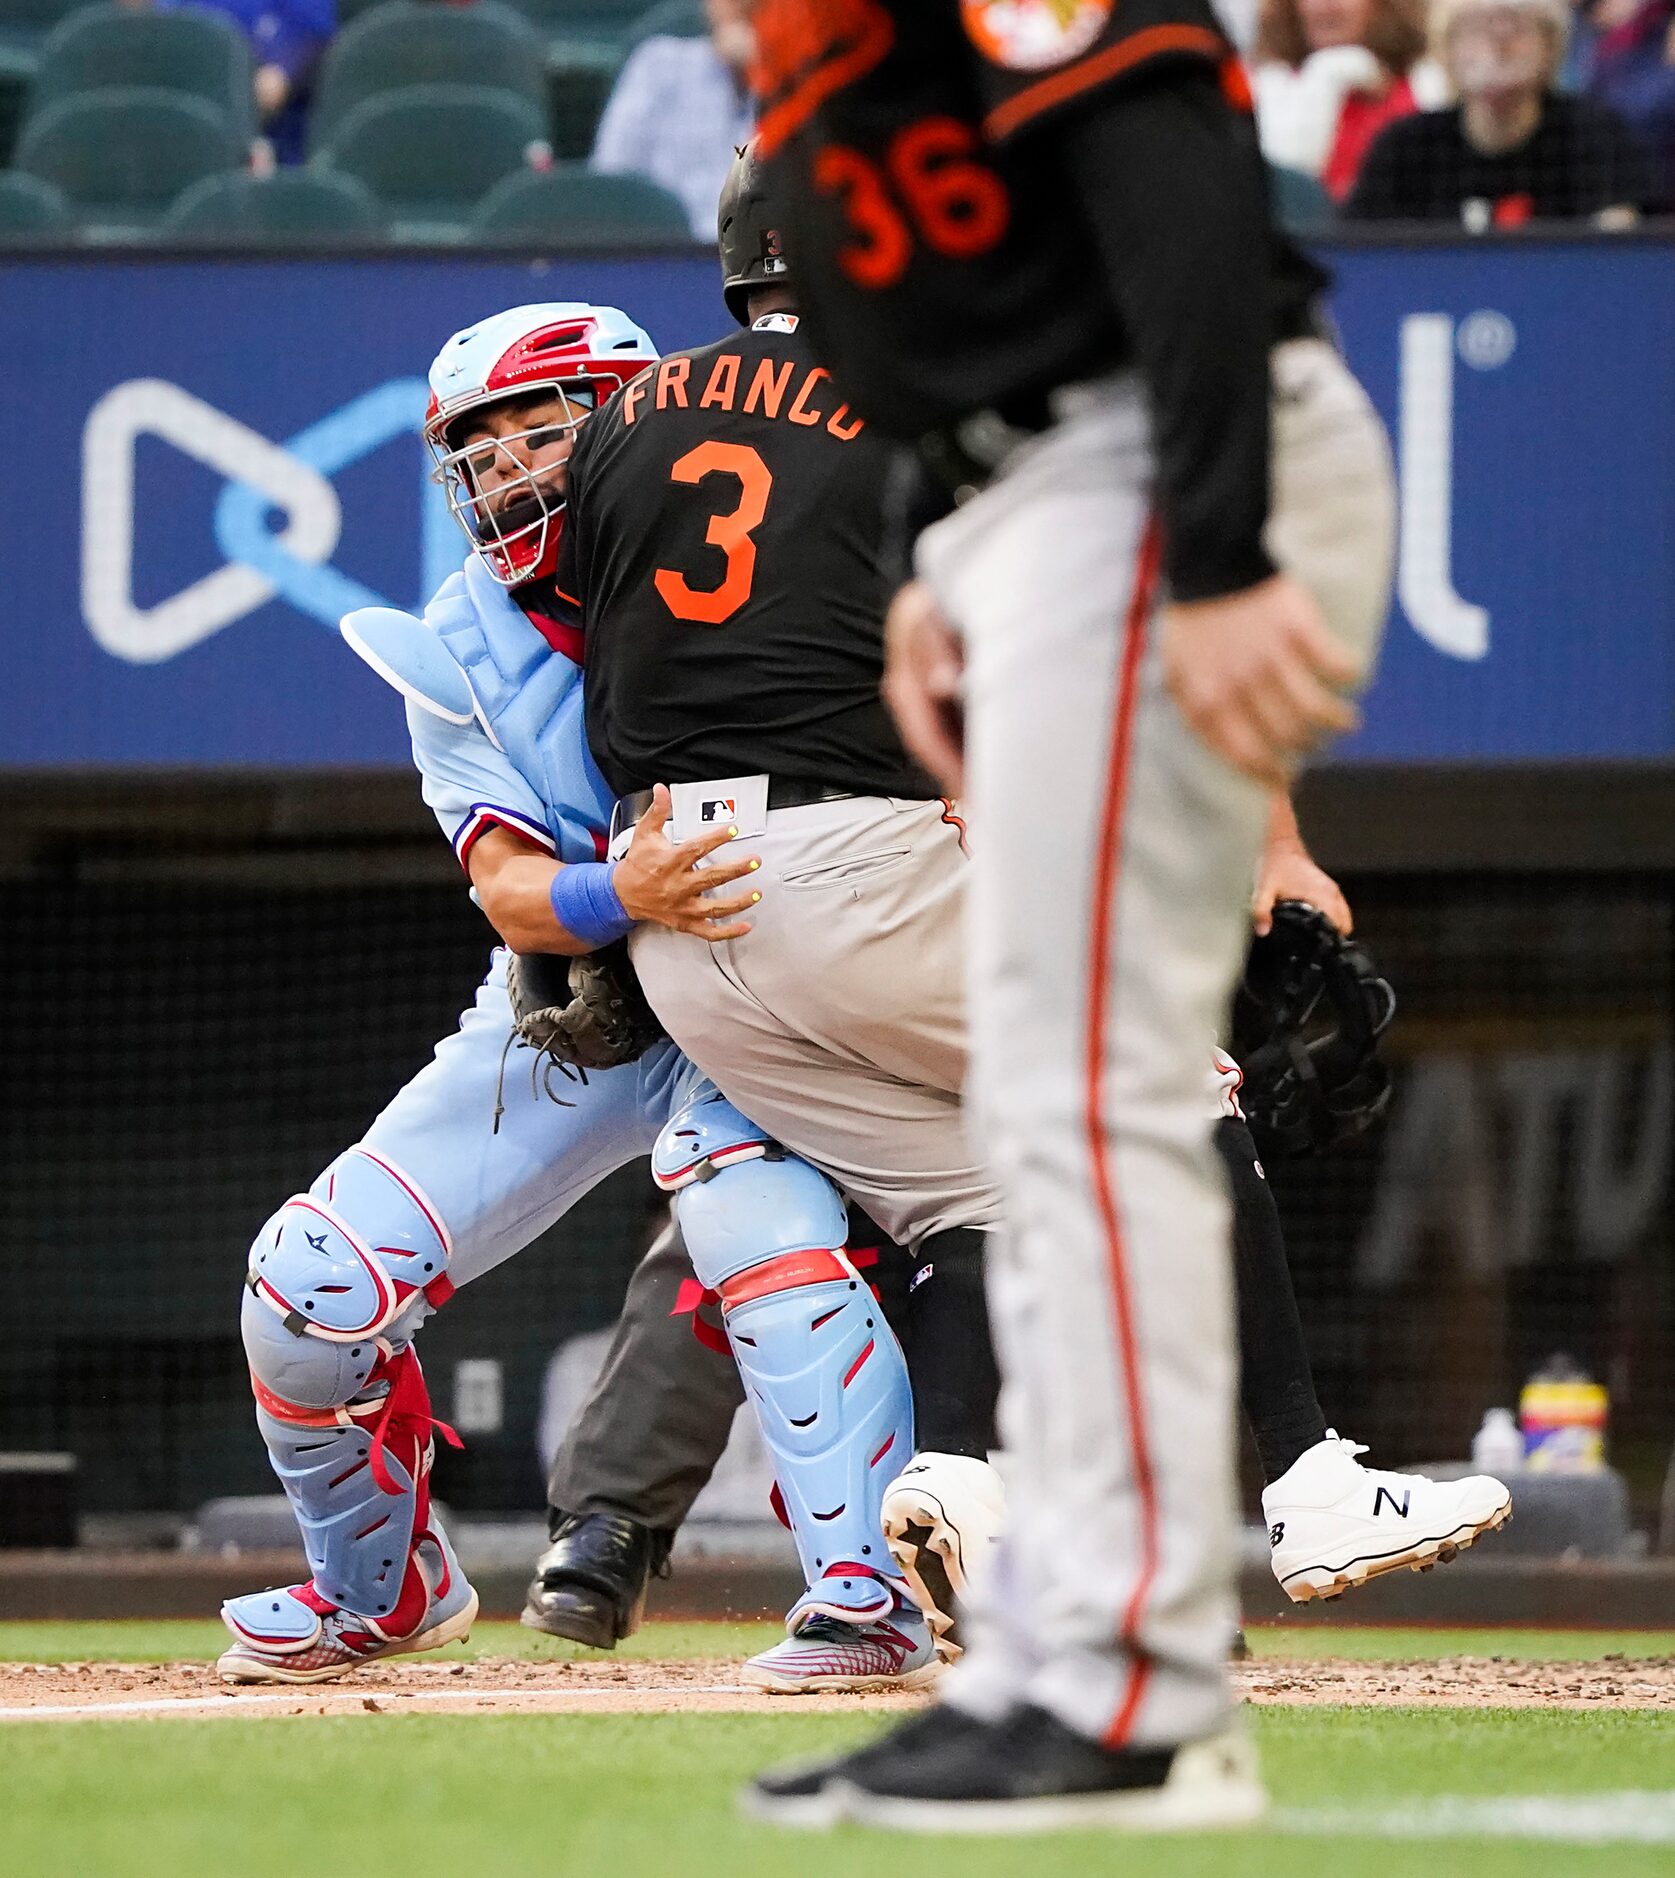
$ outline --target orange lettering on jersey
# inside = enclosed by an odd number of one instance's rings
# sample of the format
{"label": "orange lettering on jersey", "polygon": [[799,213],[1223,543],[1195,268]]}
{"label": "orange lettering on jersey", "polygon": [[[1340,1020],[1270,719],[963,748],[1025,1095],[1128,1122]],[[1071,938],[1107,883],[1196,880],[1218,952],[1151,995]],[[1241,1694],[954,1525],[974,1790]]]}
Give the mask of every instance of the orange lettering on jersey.
{"label": "orange lettering on jersey", "polygon": [[839,406],[827,423],[826,428],[833,437],[841,441],[850,441],[864,429],[864,420],[859,417],[849,417],[849,405],[845,403]]}
{"label": "orange lettering on jersey", "polygon": [[658,369],[655,400],[655,407],[659,412],[668,408],[671,402],[683,409],[688,409],[687,384],[691,368],[690,358],[679,355],[662,361]]}
{"label": "orange lettering on jersey", "polygon": [[818,380],[829,378],[829,374],[824,367],[814,367],[808,373],[787,415],[792,422],[807,427],[814,427],[822,422],[825,413],[808,409],[808,400]]}
{"label": "orange lettering on jersey", "polygon": [[700,408],[718,407],[731,413],[734,407],[741,361],[738,355],[724,353],[717,358],[704,391],[699,401]]}
{"label": "orange lettering on jersey", "polygon": [[623,398],[623,426],[630,426],[637,420],[640,405],[651,388],[652,376],[649,369],[637,378],[626,388]]}
{"label": "orange lettering on jersey", "polygon": [[793,360],[776,366],[771,360],[764,359],[759,362],[745,397],[743,409],[747,415],[758,411],[770,419],[778,417],[795,368]]}

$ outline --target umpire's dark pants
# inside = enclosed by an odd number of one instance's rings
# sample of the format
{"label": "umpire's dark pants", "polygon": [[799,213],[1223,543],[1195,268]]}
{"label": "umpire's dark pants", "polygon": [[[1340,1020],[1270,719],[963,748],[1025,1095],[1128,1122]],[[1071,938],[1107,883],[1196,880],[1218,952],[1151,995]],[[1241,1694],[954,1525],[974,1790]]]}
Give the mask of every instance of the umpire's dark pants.
{"label": "umpire's dark pants", "polygon": [[547,1490],[550,1506],[571,1513],[616,1512],[654,1529],[678,1530],[725,1449],[735,1413],[745,1397],[731,1356],[708,1349],[695,1335],[691,1314],[674,1315],[682,1282],[693,1275],[678,1229],[671,1222],[658,1236],[634,1272],[602,1370],[555,1456]]}

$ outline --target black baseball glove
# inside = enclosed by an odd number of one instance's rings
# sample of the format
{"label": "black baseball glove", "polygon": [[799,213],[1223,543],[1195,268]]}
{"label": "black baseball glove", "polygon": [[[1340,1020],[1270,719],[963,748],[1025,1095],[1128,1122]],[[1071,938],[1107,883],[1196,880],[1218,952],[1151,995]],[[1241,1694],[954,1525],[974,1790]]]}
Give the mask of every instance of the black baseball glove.
{"label": "black baseball glove", "polygon": [[600,1070],[635,1061],[666,1034],[649,1006],[632,966],[624,940],[595,952],[574,958],[543,954],[512,954],[507,983],[518,1033],[524,1043],[559,1062],[587,1070]]}
{"label": "black baseball glove", "polygon": [[1364,949],[1342,935],[1320,911],[1300,901],[1280,901],[1274,908],[1271,932],[1253,940],[1242,985],[1236,993],[1231,1048],[1244,1073],[1238,1098],[1264,1156],[1297,1156],[1318,1153],[1367,1132],[1383,1114],[1390,1097],[1389,1072],[1378,1056],[1379,1041],[1395,1013],[1395,994]]}

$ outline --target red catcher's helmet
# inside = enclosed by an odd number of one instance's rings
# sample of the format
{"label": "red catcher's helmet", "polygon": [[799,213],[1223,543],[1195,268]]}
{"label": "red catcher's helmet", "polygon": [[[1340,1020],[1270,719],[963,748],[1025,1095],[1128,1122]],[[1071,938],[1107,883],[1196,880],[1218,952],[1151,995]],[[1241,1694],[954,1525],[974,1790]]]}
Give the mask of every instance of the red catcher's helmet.
{"label": "red catcher's helmet", "polygon": [[[551,470],[535,473],[509,446],[573,431],[618,388],[630,382],[658,358],[649,336],[617,309],[578,303],[539,303],[507,310],[452,336],[438,354],[429,372],[430,396],[423,433],[453,514],[495,578],[508,588],[552,572],[556,564],[565,501]],[[472,416],[502,400],[554,393],[563,403],[563,418],[465,451],[460,446]],[[514,472],[495,486],[493,508],[473,480],[472,461],[498,452],[500,469]]]}

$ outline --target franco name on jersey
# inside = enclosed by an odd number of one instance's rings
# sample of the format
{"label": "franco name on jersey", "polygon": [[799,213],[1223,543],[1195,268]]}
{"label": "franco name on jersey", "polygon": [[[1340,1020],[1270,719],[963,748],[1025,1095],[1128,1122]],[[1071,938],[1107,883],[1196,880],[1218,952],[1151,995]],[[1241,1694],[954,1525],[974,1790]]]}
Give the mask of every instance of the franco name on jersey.
{"label": "franco name on jersey", "polygon": [[864,421],[835,396],[826,368],[791,359],[758,356],[747,373],[741,353],[725,349],[714,355],[701,390],[692,378],[693,356],[675,353],[633,382],[622,394],[622,423],[633,426],[648,400],[656,411],[697,408],[758,415],[811,429],[821,426],[839,442],[850,442],[864,429]]}

